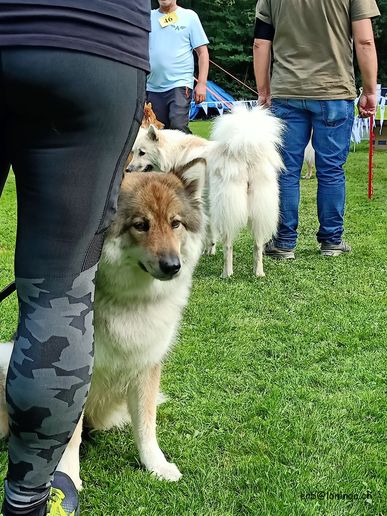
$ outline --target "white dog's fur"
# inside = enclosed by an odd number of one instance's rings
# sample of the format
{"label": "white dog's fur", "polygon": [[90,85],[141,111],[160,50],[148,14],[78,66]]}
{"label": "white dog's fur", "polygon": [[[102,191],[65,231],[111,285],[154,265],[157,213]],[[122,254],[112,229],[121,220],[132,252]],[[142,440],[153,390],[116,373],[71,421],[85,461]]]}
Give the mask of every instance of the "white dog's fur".
{"label": "white dog's fur", "polygon": [[305,179],[311,179],[313,176],[313,171],[315,167],[315,151],[312,145],[312,141],[311,139],[308,143],[307,147],[305,148],[304,157],[304,162],[307,166],[307,171],[303,177]]}
{"label": "white dog's fur", "polygon": [[[159,447],[156,436],[156,406],[159,394],[160,366],[175,339],[182,313],[189,296],[193,272],[202,252],[205,224],[201,202],[205,164],[203,160],[196,160],[196,164],[173,174],[128,174],[124,180],[118,205],[118,214],[109,231],[103,250],[97,278],[95,301],[95,360],[91,387],[85,407],[85,419],[95,429],[106,429],[132,422],[135,440],[142,464],[159,478],[176,482],[182,475],[175,464],[168,462]],[[81,441],[82,417],[57,469],[70,475],[79,490],[82,484],[79,473],[79,448]],[[4,436],[8,431],[7,411],[4,394],[5,379],[13,344],[0,344],[0,430]],[[176,253],[182,268],[173,278],[162,276],[159,257]],[[150,223],[149,237],[141,234],[130,221],[138,219],[142,215],[155,223]],[[172,217],[182,222],[176,227],[171,224]],[[158,206],[157,199],[164,199],[164,206]]]}
{"label": "white dog's fur", "polygon": [[279,216],[279,198],[278,175],[283,166],[278,148],[281,142],[282,123],[267,111],[259,107],[249,111],[243,108],[235,110],[231,116],[226,116],[216,119],[211,137],[216,143],[214,150],[206,157],[209,176],[210,208],[210,219],[215,234],[219,234],[223,240],[224,263],[223,278],[233,275],[233,242],[241,228],[249,224],[255,240],[254,254],[255,258],[254,271],[257,276],[264,276],[262,256],[264,244],[276,233]]}
{"label": "white dog's fur", "polygon": [[255,240],[254,252],[255,256],[254,272],[258,276],[264,276],[262,256],[263,246],[276,232],[279,215],[279,201],[278,174],[283,166],[279,150],[281,141],[282,123],[267,110],[260,107],[249,110],[243,107],[236,107],[232,113],[217,118],[213,128],[210,141],[177,131],[167,130],[158,131],[153,127],[140,132],[133,148],[133,157],[128,170],[149,170],[153,168],[164,170],[170,170],[196,157],[204,157],[207,162],[207,179],[209,191],[210,254],[214,252],[216,237],[220,237],[224,247],[224,263],[223,278],[233,275],[233,242],[241,228],[249,223]]}

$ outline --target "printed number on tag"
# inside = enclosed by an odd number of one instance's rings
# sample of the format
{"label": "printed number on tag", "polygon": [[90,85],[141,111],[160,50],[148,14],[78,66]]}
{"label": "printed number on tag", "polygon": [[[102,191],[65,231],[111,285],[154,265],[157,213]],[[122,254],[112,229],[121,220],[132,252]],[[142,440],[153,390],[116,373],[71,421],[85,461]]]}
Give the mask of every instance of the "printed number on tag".
{"label": "printed number on tag", "polygon": [[159,17],[159,22],[162,28],[163,28],[176,22],[178,18],[176,13],[174,12],[173,12],[165,15],[160,18]]}

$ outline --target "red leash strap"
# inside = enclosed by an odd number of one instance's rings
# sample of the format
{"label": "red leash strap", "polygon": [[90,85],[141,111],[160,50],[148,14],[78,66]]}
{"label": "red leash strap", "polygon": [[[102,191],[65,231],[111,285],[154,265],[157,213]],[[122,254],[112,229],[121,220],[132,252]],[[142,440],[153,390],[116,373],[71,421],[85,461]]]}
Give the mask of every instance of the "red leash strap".
{"label": "red leash strap", "polygon": [[226,70],[216,63],[210,59],[209,62],[214,65],[222,71],[231,77],[236,81],[252,92],[253,92],[256,97],[258,95],[256,90],[255,90],[239,79]]}
{"label": "red leash strap", "polygon": [[374,117],[373,114],[370,118],[370,128],[369,133],[370,137],[369,142],[369,158],[368,181],[368,199],[371,199],[373,195],[373,164],[374,142],[374,133],[373,129],[374,121]]}

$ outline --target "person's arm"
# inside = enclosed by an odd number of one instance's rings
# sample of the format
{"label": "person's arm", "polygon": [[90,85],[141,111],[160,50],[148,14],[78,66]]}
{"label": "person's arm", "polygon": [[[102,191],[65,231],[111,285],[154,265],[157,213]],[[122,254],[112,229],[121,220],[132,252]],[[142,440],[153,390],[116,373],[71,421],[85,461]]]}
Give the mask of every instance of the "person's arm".
{"label": "person's arm", "polygon": [[253,50],[254,71],[260,105],[269,106],[271,105],[270,89],[270,79],[271,51],[272,43],[270,40],[262,39],[254,39]]}
{"label": "person's arm", "polygon": [[361,73],[363,90],[359,102],[358,107],[360,116],[364,117],[368,117],[376,113],[376,95],[377,73],[377,56],[375,46],[371,19],[352,21],[352,31],[358,65]]}
{"label": "person's arm", "polygon": [[267,21],[263,21],[261,18],[257,17],[255,22],[253,51],[254,71],[258,94],[260,104],[267,107],[271,105],[270,86],[271,50],[275,32],[274,28],[270,21],[265,17]]}
{"label": "person's arm", "polygon": [[209,55],[207,45],[203,45],[195,48],[198,58],[198,69],[199,69],[197,85],[194,89],[194,99],[197,104],[205,101],[206,97],[206,86],[209,68]]}

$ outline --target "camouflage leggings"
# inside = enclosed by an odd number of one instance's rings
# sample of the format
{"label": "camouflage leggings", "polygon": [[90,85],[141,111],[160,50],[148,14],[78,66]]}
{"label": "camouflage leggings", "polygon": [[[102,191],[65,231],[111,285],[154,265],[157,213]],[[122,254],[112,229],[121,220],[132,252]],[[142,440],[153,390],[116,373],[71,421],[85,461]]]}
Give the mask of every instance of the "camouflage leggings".
{"label": "camouflage leggings", "polygon": [[7,503],[17,508],[24,509],[42,501],[47,496],[51,478],[78,421],[88,392],[93,363],[93,312],[94,278],[106,229],[113,215],[125,160],[135,138],[142,115],[145,85],[145,73],[129,66],[93,55],[47,48],[8,48],[0,50],[1,67],[0,76],[0,144],[2,151],[0,166],[0,189],[11,163],[15,174],[18,200],[18,226],[15,260],[15,272],[20,314],[14,349],[7,379],[7,398],[10,419],[9,464],[5,486]]}

